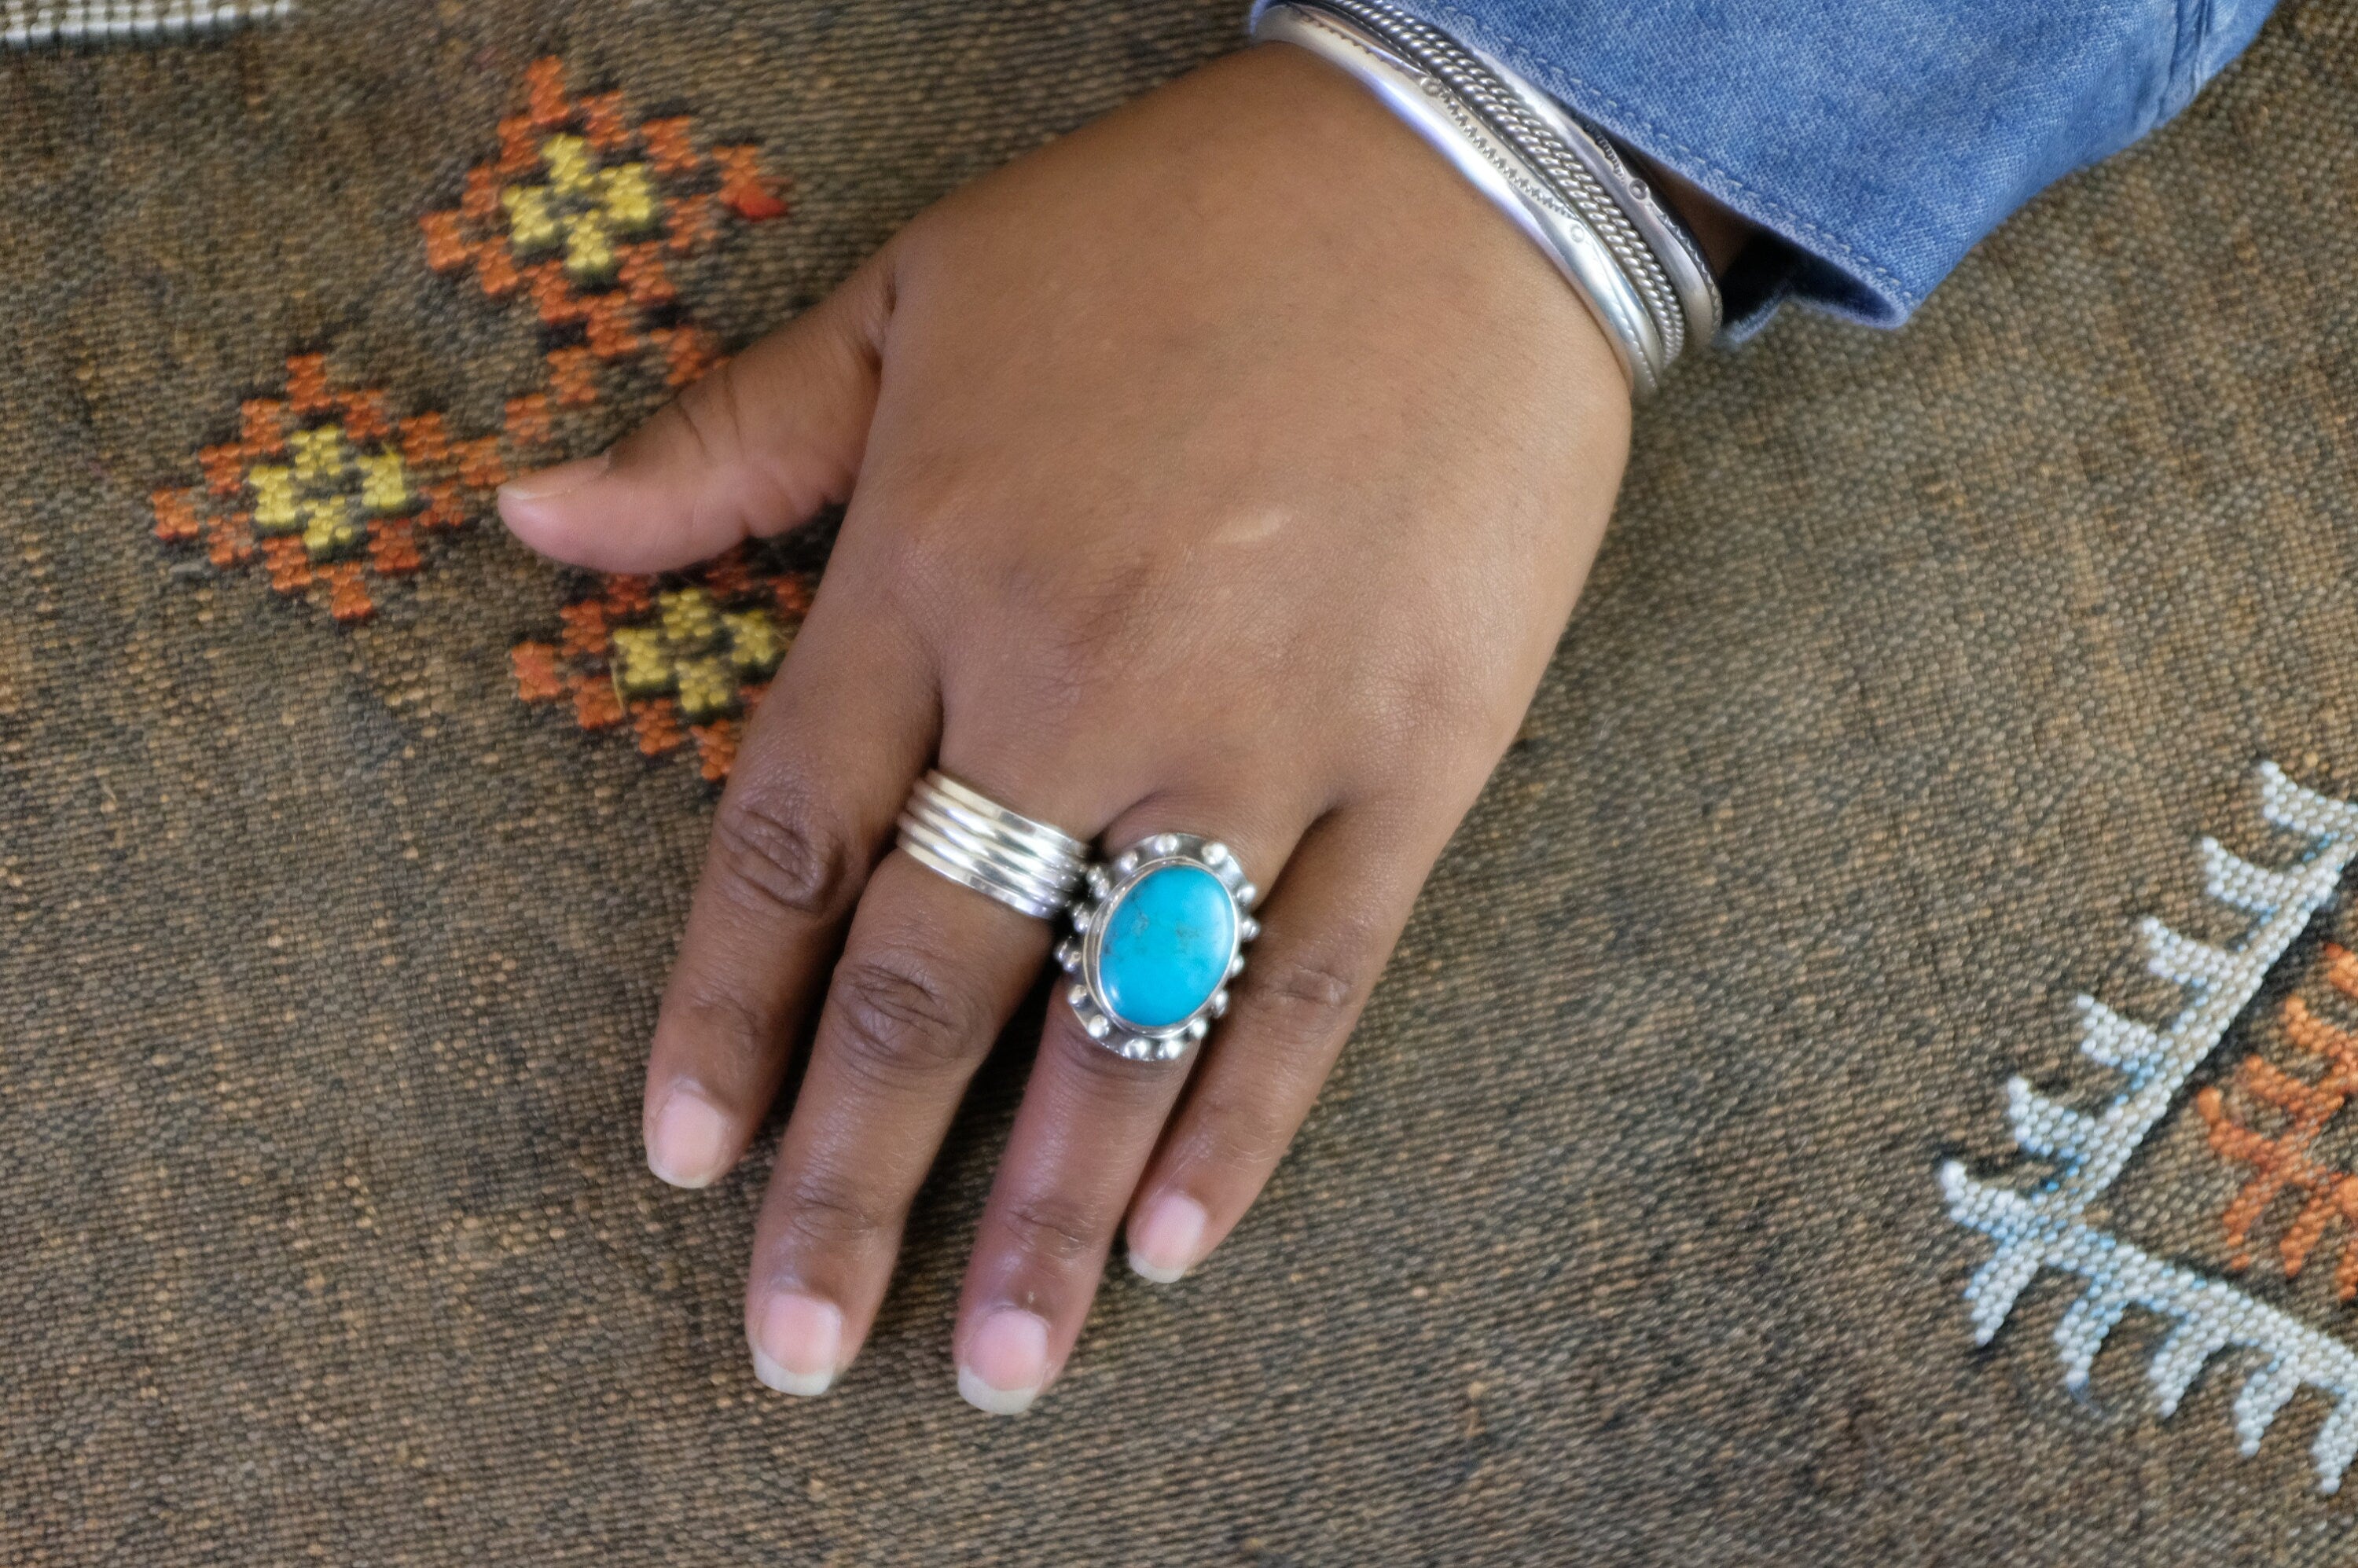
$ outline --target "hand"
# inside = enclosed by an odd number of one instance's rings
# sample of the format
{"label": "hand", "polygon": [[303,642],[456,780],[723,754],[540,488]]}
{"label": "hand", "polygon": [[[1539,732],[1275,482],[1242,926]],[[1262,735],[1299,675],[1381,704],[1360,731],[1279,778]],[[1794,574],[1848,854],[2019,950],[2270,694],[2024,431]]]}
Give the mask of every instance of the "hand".
{"label": "hand", "polygon": [[954,1340],[962,1392],[987,1410],[1018,1411],[1056,1378],[1080,1330],[1118,1227],[1148,1279],[1175,1280],[1238,1223],[1310,1107],[1403,925],[1419,885],[1512,736],[1565,622],[1606,518],[1627,449],[1628,395],[1604,334],[1536,249],[1361,89],[1307,55],[1275,45],[1216,63],[957,193],[919,217],[827,300],[730,362],[611,451],[517,481],[500,500],[507,524],[546,555],[613,572],[672,568],[848,504],[824,587],[743,742],[656,1029],[644,1098],[649,1162],[665,1181],[700,1187],[733,1166],[781,1086],[793,1043],[816,1008],[813,1056],[784,1135],[755,1239],[746,1315],[757,1371],[775,1388],[817,1393],[850,1362],[874,1319],[909,1206],[970,1076],[1040,976],[1055,932],[890,851],[896,814],[932,762],[1016,810],[1116,848],[1166,828],[1224,839],[1269,895],[1235,1005],[1193,1062],[1134,1064],[1093,1044],[1057,997],[974,1246]]}

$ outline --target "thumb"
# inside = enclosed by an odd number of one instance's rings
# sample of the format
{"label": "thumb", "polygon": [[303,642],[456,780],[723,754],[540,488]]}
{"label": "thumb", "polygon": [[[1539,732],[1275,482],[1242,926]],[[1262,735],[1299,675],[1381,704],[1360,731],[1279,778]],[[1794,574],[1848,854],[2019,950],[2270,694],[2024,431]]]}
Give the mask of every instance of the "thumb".
{"label": "thumb", "polygon": [[716,368],[603,454],[568,462],[513,480],[498,492],[498,509],[505,524],[530,547],[561,561],[611,572],[641,573],[672,568],[710,557],[748,537],[780,534],[849,495],[861,459],[879,384],[881,343],[892,304],[889,263],[875,256],[823,302]]}

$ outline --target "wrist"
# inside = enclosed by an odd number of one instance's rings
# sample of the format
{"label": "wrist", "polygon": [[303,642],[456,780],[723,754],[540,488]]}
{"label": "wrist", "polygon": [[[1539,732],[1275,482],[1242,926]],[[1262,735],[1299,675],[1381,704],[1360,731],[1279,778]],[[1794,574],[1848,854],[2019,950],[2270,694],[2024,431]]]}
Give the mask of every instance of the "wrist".
{"label": "wrist", "polygon": [[1685,349],[1710,340],[1720,328],[1721,305],[1711,262],[1681,218],[1606,138],[1578,122],[1536,86],[1389,0],[1279,0],[1255,8],[1253,37],[1294,45],[1349,77],[1441,156],[1544,254],[1600,325],[1634,394],[1650,395]]}
{"label": "wrist", "polygon": [[1330,212],[1332,239],[1314,251],[1363,304],[1379,297],[1381,290],[1361,276],[1360,243],[1378,247],[1388,270],[1421,273],[1428,294],[1393,306],[1432,321],[1462,320],[1465,344],[1491,340],[1491,322],[1512,322],[1508,337],[1521,350],[1554,363],[1559,380],[1577,389],[1584,419],[1597,431],[1626,427],[1630,390],[1606,330],[1526,234],[1510,224],[1488,200],[1361,84],[1321,58],[1292,45],[1264,44],[1219,59],[1195,74],[1207,137],[1252,143],[1247,167],[1229,166],[1238,200],[1260,211],[1265,232]]}
{"label": "wrist", "polygon": [[1625,146],[1622,153],[1655,188],[1661,199],[1687,226],[1716,277],[1723,279],[1758,232],[1757,226],[1671,169]]}

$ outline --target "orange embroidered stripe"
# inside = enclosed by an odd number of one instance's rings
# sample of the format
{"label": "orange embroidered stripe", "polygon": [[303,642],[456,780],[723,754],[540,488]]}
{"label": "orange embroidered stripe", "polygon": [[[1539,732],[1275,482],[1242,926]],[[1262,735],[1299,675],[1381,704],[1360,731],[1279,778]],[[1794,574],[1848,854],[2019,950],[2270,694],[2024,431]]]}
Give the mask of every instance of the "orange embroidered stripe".
{"label": "orange embroidered stripe", "polygon": [[675,388],[684,388],[708,374],[721,360],[718,343],[709,334],[691,325],[677,328],[655,330],[648,335],[665,350],[667,363],[665,383]]}
{"label": "orange embroidered stripe", "polygon": [[594,406],[598,401],[595,356],[585,347],[575,346],[551,351],[546,357],[553,393],[559,406],[577,407]]}
{"label": "orange embroidered stripe", "polygon": [[579,103],[586,135],[595,148],[605,155],[618,153],[628,144],[630,134],[625,119],[622,93],[616,91],[583,95]]}
{"label": "orange embroidered stripe", "polygon": [[561,647],[568,657],[584,659],[604,656],[609,645],[606,606],[599,600],[585,600],[561,606],[560,615],[565,626]]}
{"label": "orange embroidered stripe", "polygon": [[376,389],[346,390],[337,395],[337,401],[341,405],[345,433],[350,439],[362,443],[375,443],[389,439],[394,427],[386,413],[385,394]]}
{"label": "orange embroidered stripe", "polygon": [[714,147],[711,155],[723,172],[720,200],[748,222],[763,222],[787,216],[788,205],[766,184],[758,168],[759,148],[749,146]]}
{"label": "orange embroidered stripe", "polygon": [[250,560],[254,553],[250,514],[235,513],[212,518],[208,522],[206,539],[208,559],[217,569],[232,569]]}
{"label": "orange embroidered stripe", "polygon": [[552,436],[549,404],[546,395],[536,393],[509,400],[505,406],[504,427],[510,445],[527,450],[546,446]]}
{"label": "orange embroidered stripe", "polygon": [[158,538],[169,542],[189,542],[200,537],[202,524],[190,492],[183,490],[159,490],[151,494],[150,501],[156,518],[155,533]]}
{"label": "orange embroidered stripe", "polygon": [[272,588],[280,593],[294,593],[308,587],[313,579],[310,562],[300,537],[280,535],[262,541],[262,548]]}
{"label": "orange embroidered stripe", "polygon": [[472,252],[480,286],[486,296],[494,299],[503,298],[515,292],[520,281],[520,274],[504,236],[493,235],[480,243]]}
{"label": "orange embroidered stripe", "polygon": [[241,446],[247,460],[282,455],[286,449],[286,411],[284,404],[275,399],[250,399],[241,404]]}
{"label": "orange embroidered stripe", "polygon": [[436,273],[448,273],[460,269],[469,263],[471,254],[460,227],[460,213],[454,211],[437,211],[425,214],[420,221],[425,238],[427,265]]}
{"label": "orange embroidered stripe", "polygon": [[679,747],[683,740],[674,703],[666,697],[630,704],[630,711],[640,751],[649,756],[660,755]]}
{"label": "orange embroidered stripe", "polygon": [[698,749],[701,775],[707,783],[720,783],[727,778],[735,760],[738,745],[738,725],[726,719],[689,727]]}
{"label": "orange embroidered stripe", "polygon": [[572,688],[576,723],[583,730],[593,731],[612,728],[622,723],[624,717],[622,706],[610,681],[583,675],[573,676]]}
{"label": "orange embroidered stripe", "polygon": [[2345,997],[2358,1000],[2358,955],[2337,944],[2328,943],[2324,948],[2325,970],[2329,983]]}
{"label": "orange embroidered stripe", "polygon": [[652,242],[622,247],[619,278],[633,303],[644,308],[654,308],[671,303],[677,295],[665,271],[658,246]]}
{"label": "orange embroidered stripe", "polygon": [[510,651],[511,665],[520,699],[528,702],[555,701],[564,694],[564,684],[557,664],[557,651],[545,643],[526,642],[515,644]]}
{"label": "orange embroidered stripe", "polygon": [[689,136],[689,119],[683,116],[647,120],[640,127],[650,160],[659,174],[670,177],[695,174],[701,161]]}
{"label": "orange embroidered stripe", "polygon": [[205,474],[208,489],[214,496],[233,497],[243,489],[247,452],[241,442],[209,446],[199,451],[199,461]]}
{"label": "orange embroidered stripe", "polygon": [[422,527],[446,529],[456,528],[469,520],[469,514],[459,499],[457,486],[448,482],[437,482],[423,487],[427,503],[418,520]]}
{"label": "orange embroidered stripe", "polygon": [[399,425],[401,449],[406,461],[415,468],[437,468],[449,461],[450,449],[442,416],[438,412],[426,412],[402,419]]}
{"label": "orange embroidered stripe", "polygon": [[666,200],[665,209],[669,249],[676,254],[688,254],[706,248],[717,239],[720,225],[719,211],[712,197],[707,192]]}
{"label": "orange embroidered stripe", "polygon": [[624,295],[600,296],[589,304],[587,310],[589,345],[593,355],[610,362],[626,357],[640,349],[642,340],[633,329],[634,315],[630,299]]}
{"label": "orange embroidered stripe", "polygon": [[510,178],[528,173],[537,166],[540,155],[538,140],[529,116],[522,115],[500,120],[497,128],[501,151],[492,171],[495,177]]}
{"label": "orange embroidered stripe", "polygon": [[329,386],[324,355],[314,353],[291,356],[287,362],[290,405],[297,414],[308,416],[328,413],[334,407]]}
{"label": "orange embroidered stripe", "polygon": [[[2324,1072],[2313,1082],[2296,1077],[2256,1054],[2244,1058],[2234,1081],[2244,1093],[2281,1112],[2285,1122],[2275,1134],[2264,1134],[2236,1116],[2218,1087],[2206,1087],[2195,1096],[2196,1110],[2207,1125],[2210,1145],[2219,1155],[2251,1167],[2251,1173],[2222,1216],[2234,1270],[2250,1266],[2249,1233],[2278,1195],[2288,1189],[2304,1193],[2304,1202],[2279,1240],[2279,1253],[2287,1277],[2296,1277],[2335,1220],[2358,1227],[2358,1176],[2316,1157],[2313,1145],[2358,1088],[2358,1033],[2325,1022],[2297,995],[2281,1008],[2285,1037],[2295,1048],[2324,1063]],[[2358,961],[2339,946],[2328,945],[2326,955],[2328,979],[2343,993],[2358,978]],[[2342,1300],[2358,1299],[2358,1247],[2344,1241],[2336,1271],[2336,1291]]]}
{"label": "orange embroidered stripe", "polygon": [[604,595],[610,617],[617,621],[645,613],[652,604],[653,579],[644,576],[615,575],[607,579]]}
{"label": "orange embroidered stripe", "polygon": [[470,168],[465,178],[459,216],[471,222],[485,223],[496,219],[500,212],[501,169],[492,166],[479,164]]}
{"label": "orange embroidered stripe", "polygon": [[361,567],[355,562],[343,561],[327,564],[319,572],[330,589],[330,613],[339,622],[352,622],[366,618],[373,613],[374,606],[361,578]]}
{"label": "orange embroidered stripe", "polygon": [[742,549],[730,551],[705,565],[698,574],[702,587],[715,599],[725,602],[742,597],[754,589],[752,568]]}
{"label": "orange embroidered stripe", "polygon": [[371,567],[382,575],[404,575],[419,571],[424,564],[417,546],[413,524],[406,516],[371,519],[368,524],[368,549]]}
{"label": "orange embroidered stripe", "polygon": [[538,264],[525,270],[535,308],[543,323],[553,328],[579,323],[587,315],[588,306],[576,294],[557,263]]}
{"label": "orange embroidered stripe", "polygon": [[486,436],[452,444],[459,460],[460,482],[469,488],[480,491],[492,491],[506,481],[506,470],[501,455],[497,438]]}
{"label": "orange embroidered stripe", "polygon": [[531,124],[535,130],[547,131],[561,127],[571,118],[572,109],[565,92],[564,71],[560,59],[552,57],[537,59],[527,66],[525,72]]}

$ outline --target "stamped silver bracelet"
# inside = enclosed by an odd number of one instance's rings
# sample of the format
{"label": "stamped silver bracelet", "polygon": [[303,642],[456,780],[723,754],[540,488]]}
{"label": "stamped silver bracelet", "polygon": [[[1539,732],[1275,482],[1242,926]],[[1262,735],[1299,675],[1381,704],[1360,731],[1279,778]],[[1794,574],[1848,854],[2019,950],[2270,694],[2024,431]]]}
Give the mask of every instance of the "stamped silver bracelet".
{"label": "stamped silver bracelet", "polygon": [[1687,225],[1609,139],[1573,116],[1551,96],[1488,55],[1478,55],[1608,190],[1667,272],[1683,311],[1690,342],[1707,343],[1716,339],[1724,323],[1724,298],[1708,262]]}
{"label": "stamped silver bracelet", "polygon": [[1263,7],[1253,22],[1256,40],[1288,42],[1318,55],[1356,78],[1446,158],[1550,257],[1602,326],[1635,395],[1650,395],[1671,360],[1657,321],[1613,252],[1584,218],[1556,194],[1552,185],[1490,131],[1485,120],[1437,78],[1401,57],[1370,34],[1329,12],[1284,1]]}
{"label": "stamped silver bracelet", "polygon": [[1372,36],[1380,48],[1417,71],[1440,81],[1489,126],[1490,132],[1548,183],[1605,244],[1643,300],[1667,346],[1666,362],[1677,359],[1685,348],[1687,323],[1670,273],[1623,203],[1546,116],[1534,112],[1535,91],[1510,71],[1387,0],[1288,0],[1299,7],[1352,26]]}

